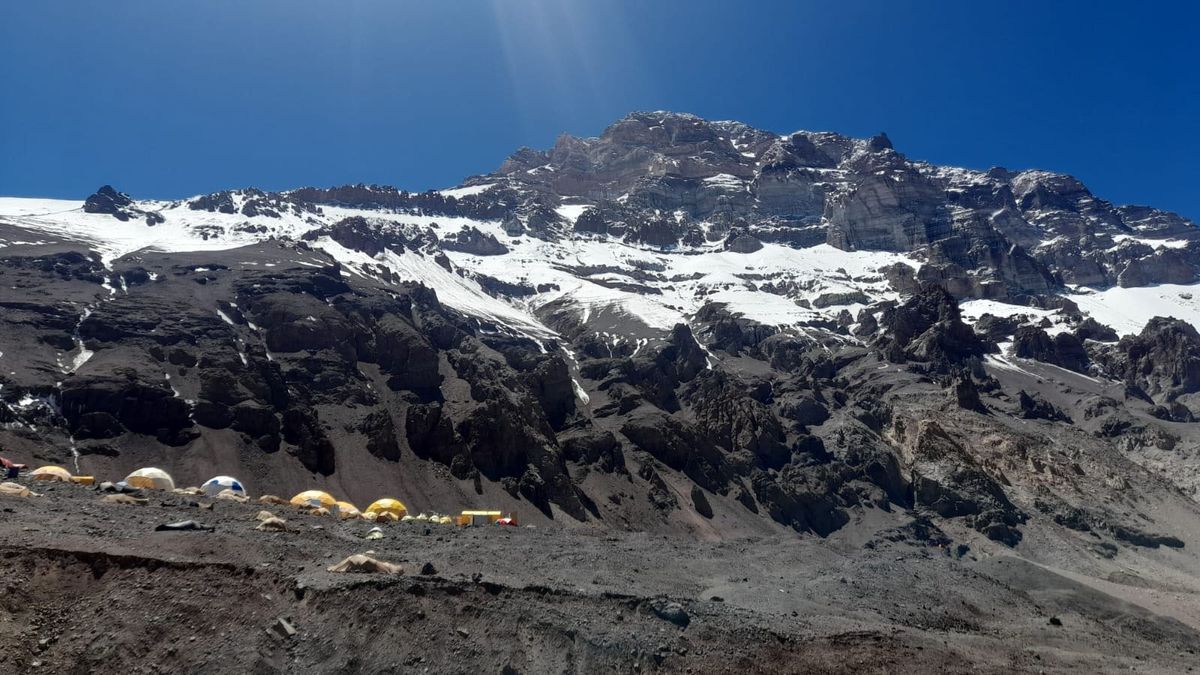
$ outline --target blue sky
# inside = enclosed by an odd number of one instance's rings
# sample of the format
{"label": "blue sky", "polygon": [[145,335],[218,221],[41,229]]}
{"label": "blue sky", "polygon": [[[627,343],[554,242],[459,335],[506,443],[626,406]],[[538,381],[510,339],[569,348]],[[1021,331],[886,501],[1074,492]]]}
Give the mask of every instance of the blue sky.
{"label": "blue sky", "polygon": [[833,130],[862,137],[886,129],[898,149],[914,158],[972,167],[1044,168],[1077,174],[1099,195],[1120,203],[1148,203],[1200,218],[1200,77],[1194,35],[1200,12],[1184,3],[1036,2],[764,2],[689,0],[433,0],[212,0],[181,2],[111,0],[95,2],[5,2],[0,10],[0,194],[81,198],[105,182],[141,197],[172,198],[229,187],[253,185],[270,189],[367,181],[421,190],[455,184],[468,175],[490,171],[518,146],[547,147],[560,132],[592,136],[630,110],[668,109],[742,121],[774,131]]}

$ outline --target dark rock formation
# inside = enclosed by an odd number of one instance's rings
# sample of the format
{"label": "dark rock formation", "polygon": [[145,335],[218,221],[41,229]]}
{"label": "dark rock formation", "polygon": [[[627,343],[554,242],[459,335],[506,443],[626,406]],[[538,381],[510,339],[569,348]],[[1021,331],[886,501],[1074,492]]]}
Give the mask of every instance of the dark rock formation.
{"label": "dark rock formation", "polygon": [[124,210],[134,202],[127,194],[116,191],[111,185],[104,185],[85,200],[84,211],[88,213],[102,213],[116,216],[119,220],[128,220],[128,216]]}
{"label": "dark rock formation", "polygon": [[724,243],[724,249],[739,253],[752,253],[762,249],[764,245],[758,238],[735,229],[731,230]]}
{"label": "dark rock formation", "polygon": [[1097,358],[1105,372],[1144,392],[1156,401],[1172,401],[1180,395],[1200,391],[1200,336],[1195,327],[1179,319],[1156,317],[1147,324],[1140,334],[1127,336],[1112,348],[1095,352]]}
{"label": "dark rock formation", "polygon": [[108,214],[121,221],[127,221],[137,218],[143,218],[148,225],[154,225],[164,222],[164,218],[160,213],[147,211],[138,208],[130,196],[123,192],[119,192],[109,185],[104,185],[86,199],[82,210],[87,213]]}
{"label": "dark rock formation", "polygon": [[1073,331],[1076,337],[1081,341],[1090,340],[1105,342],[1114,342],[1118,340],[1119,336],[1115,330],[1108,326],[1101,324],[1092,317],[1088,317],[1075,327]]}
{"label": "dark rock formation", "polygon": [[458,251],[478,255],[501,255],[506,253],[510,250],[501,243],[491,234],[480,232],[477,228],[464,226],[462,230],[444,238],[441,243],[442,249]]}
{"label": "dark rock formation", "polygon": [[991,348],[961,318],[957,303],[944,288],[934,285],[924,285],[919,293],[901,305],[885,310],[880,322],[888,332],[878,340],[878,345],[891,361],[899,363],[911,361],[920,362],[936,372],[948,372],[953,365],[978,359]]}
{"label": "dark rock formation", "polygon": [[1071,422],[1071,418],[1065,413],[1047,401],[1039,393],[1030,394],[1024,390],[1018,392],[1018,402],[1021,416],[1027,419],[1039,419],[1055,421]]}
{"label": "dark rock formation", "polygon": [[1013,344],[1014,356],[1038,360],[1078,372],[1087,372],[1089,357],[1080,338],[1073,334],[1062,332],[1051,337],[1042,329],[1030,326],[1021,326],[1015,333]]}

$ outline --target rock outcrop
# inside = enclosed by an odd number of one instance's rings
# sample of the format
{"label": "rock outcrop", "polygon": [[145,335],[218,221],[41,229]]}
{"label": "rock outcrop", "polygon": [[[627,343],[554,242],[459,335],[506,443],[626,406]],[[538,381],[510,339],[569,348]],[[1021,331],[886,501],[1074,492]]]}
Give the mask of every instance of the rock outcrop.
{"label": "rock outcrop", "polygon": [[86,199],[83,207],[84,213],[94,213],[110,215],[121,221],[128,221],[132,219],[144,219],[147,225],[154,225],[165,221],[163,216],[157,212],[144,210],[136,206],[132,198],[125,193],[119,192],[109,185],[104,185]]}
{"label": "rock outcrop", "polygon": [[1105,371],[1158,401],[1172,401],[1182,395],[1200,391],[1200,336],[1195,327],[1181,320],[1158,317],[1151,320],[1138,335],[1127,336],[1113,347],[1095,351],[1096,357]]}

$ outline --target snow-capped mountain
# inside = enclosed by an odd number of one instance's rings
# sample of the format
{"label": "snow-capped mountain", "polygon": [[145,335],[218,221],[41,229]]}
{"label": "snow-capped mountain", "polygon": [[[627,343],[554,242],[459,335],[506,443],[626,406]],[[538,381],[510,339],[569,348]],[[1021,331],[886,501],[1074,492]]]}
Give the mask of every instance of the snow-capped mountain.
{"label": "snow-capped mountain", "polygon": [[[862,508],[925,508],[994,540],[1016,545],[1028,523],[1079,511],[1091,530],[1114,538],[1166,524],[1134,524],[1109,502],[1111,475],[1158,495],[1163,481],[1198,495],[1200,467],[1176,449],[1197,447],[1190,426],[1200,412],[1200,302],[1193,295],[1200,263],[1200,230],[1182,216],[1146,207],[1111,205],[1068,176],[1041,171],[961,170],[908,159],[883,135],[857,140],[831,133],[776,133],[674,113],[632,113],[594,138],[561,137],[550,150],[519,149],[494,173],[422,194],[367,184],[273,192],[245,188],[171,202],[137,200],[106,186],[85,201],[0,198],[0,319],[0,445],[96,471],[152,460],[184,474],[221,460],[278,492],[318,483],[353,491],[399,490],[444,509],[472,500],[531,503],[547,516],[614,526],[709,528],[716,513],[732,528],[768,530],[778,524],[827,535]],[[1047,471],[1080,476],[1046,497]],[[1037,448],[1039,471],[1019,458]],[[981,433],[1004,452],[974,446]]]}
{"label": "snow-capped mountain", "polygon": [[[861,141],[827,133],[770,134],[735,122],[709,122],[684,114],[638,113],[618,122],[594,140],[563,136],[550,151],[519,150],[494,174],[472,178],[460,187],[420,194],[373,186],[294,190],[283,194],[241,189],[177,202],[134,201],[107,188],[83,203],[53,200],[3,199],[0,209],[9,225],[81,242],[107,262],[139,250],[180,251],[226,250],[270,239],[307,241],[361,276],[378,269],[428,284],[451,306],[534,336],[556,333],[537,316],[541,308],[566,304],[589,324],[600,315],[597,330],[617,338],[665,332],[709,303],[722,303],[733,313],[767,325],[822,326],[912,290],[920,280],[944,283],[958,298],[998,301],[967,306],[968,314],[1025,312],[1064,297],[1124,334],[1138,331],[1153,315],[1172,314],[1193,321],[1197,307],[1178,286],[1194,283],[1200,256],[1196,225],[1177,215],[1143,207],[1116,207],[1095,197],[1076,179],[1042,171],[971,171],[908,161],[883,136]],[[377,229],[416,245],[379,256],[337,243],[337,224],[355,216],[368,222],[347,226]],[[451,265],[433,262],[443,252]]]}

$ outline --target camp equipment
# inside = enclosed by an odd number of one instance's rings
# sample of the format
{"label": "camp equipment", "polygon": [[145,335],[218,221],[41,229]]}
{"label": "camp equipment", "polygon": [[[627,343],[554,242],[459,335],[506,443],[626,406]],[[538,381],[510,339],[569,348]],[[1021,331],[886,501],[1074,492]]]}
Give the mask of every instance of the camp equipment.
{"label": "camp equipment", "polygon": [[18,477],[21,470],[25,469],[26,465],[13,462],[4,457],[0,457],[0,467],[5,478],[14,479]]}
{"label": "camp equipment", "polygon": [[500,511],[484,511],[468,510],[461,513],[456,520],[457,524],[462,527],[488,525],[500,520],[505,515]]}
{"label": "camp equipment", "polygon": [[338,501],[336,504],[338,516],[340,520],[346,520],[361,518],[361,512],[356,506],[349,502],[345,501]]}
{"label": "camp equipment", "polygon": [[196,520],[187,520],[183,521],[158,525],[154,531],[212,531],[214,528],[205,525]]}
{"label": "camp equipment", "polygon": [[171,491],[175,489],[174,481],[171,476],[164,471],[160,469],[152,467],[145,467],[137,470],[127,476],[124,482],[130,486],[138,488]]}
{"label": "camp equipment", "polygon": [[307,507],[322,507],[328,509],[334,506],[338,502],[333,496],[325,492],[317,490],[307,490],[296,495],[291,499],[290,504],[294,506]]}
{"label": "camp equipment", "polygon": [[248,496],[243,484],[235,478],[221,475],[210,479],[200,487],[204,494],[210,497],[215,497],[225,490],[231,490],[244,496]]}
{"label": "camp equipment", "polygon": [[407,509],[405,505],[398,500],[390,498],[384,498],[376,501],[367,507],[366,512],[376,514],[377,518],[386,514],[389,519],[397,521],[403,518],[407,513]]}
{"label": "camp equipment", "polygon": [[65,468],[58,466],[44,466],[36,469],[29,475],[32,480],[48,481],[71,482],[71,475]]}

